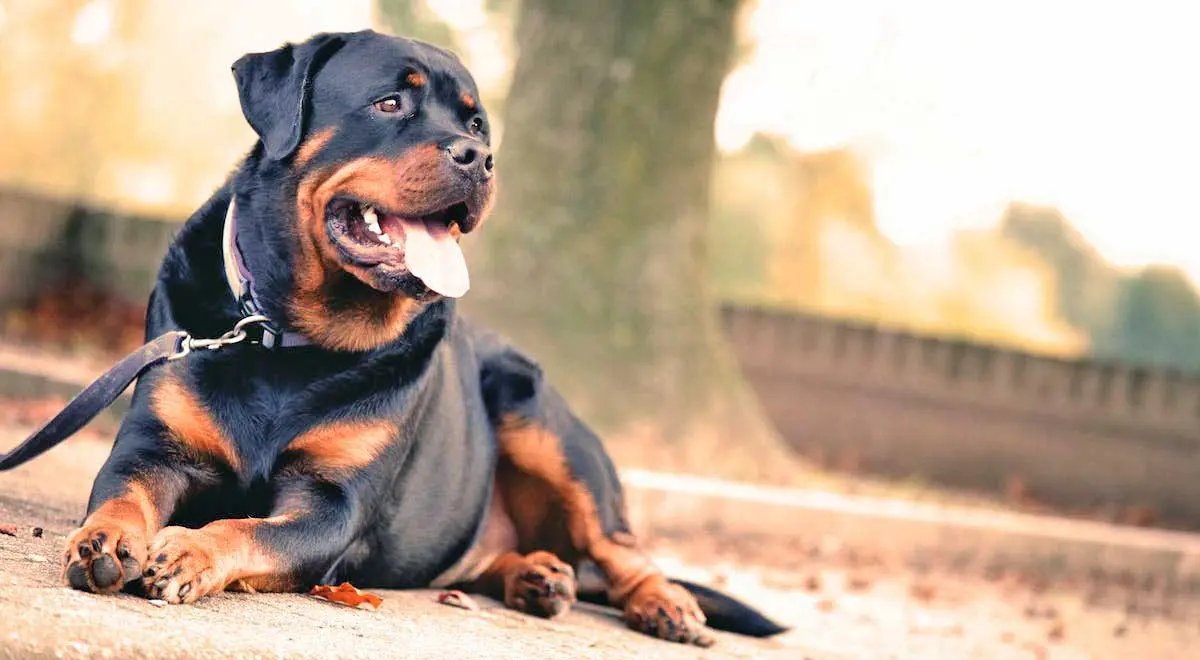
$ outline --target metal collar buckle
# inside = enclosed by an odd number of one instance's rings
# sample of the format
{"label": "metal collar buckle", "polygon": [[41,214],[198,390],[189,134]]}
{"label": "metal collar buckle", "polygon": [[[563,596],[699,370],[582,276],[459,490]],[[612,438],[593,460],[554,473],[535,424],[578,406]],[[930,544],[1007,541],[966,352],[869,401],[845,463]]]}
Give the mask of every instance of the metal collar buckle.
{"label": "metal collar buckle", "polygon": [[245,316],[235,324],[233,328],[219,337],[211,339],[198,339],[185,332],[182,333],[182,337],[179,343],[179,350],[167,359],[172,361],[183,358],[188,355],[195,349],[217,350],[225,346],[242,342],[247,336],[246,327],[255,324],[265,324],[270,321],[266,316],[259,314]]}

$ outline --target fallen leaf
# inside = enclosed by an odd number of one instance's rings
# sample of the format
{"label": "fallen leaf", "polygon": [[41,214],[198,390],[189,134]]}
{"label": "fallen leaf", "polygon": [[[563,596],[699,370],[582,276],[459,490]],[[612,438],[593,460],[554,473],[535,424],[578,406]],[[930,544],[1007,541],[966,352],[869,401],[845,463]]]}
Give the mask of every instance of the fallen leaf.
{"label": "fallen leaf", "polygon": [[456,590],[441,592],[436,599],[439,603],[473,611],[479,609],[479,605],[464,592]]}
{"label": "fallen leaf", "polygon": [[149,604],[155,607],[164,607],[167,605],[166,601],[159,599],[149,599]]}
{"label": "fallen leaf", "polygon": [[13,525],[5,524],[0,524],[0,534],[13,537],[17,537],[17,527]]}
{"label": "fallen leaf", "polygon": [[920,602],[927,603],[933,600],[936,594],[936,588],[932,585],[925,583],[916,583],[910,586],[910,595]]}
{"label": "fallen leaf", "polygon": [[847,583],[847,589],[852,592],[859,592],[867,590],[871,586],[871,582],[868,578],[861,576],[852,576]]}
{"label": "fallen leaf", "polygon": [[310,590],[309,595],[320,599],[358,609],[376,610],[381,604],[382,600],[379,596],[357,589],[348,582],[344,582],[338,586],[326,585],[317,585]]}

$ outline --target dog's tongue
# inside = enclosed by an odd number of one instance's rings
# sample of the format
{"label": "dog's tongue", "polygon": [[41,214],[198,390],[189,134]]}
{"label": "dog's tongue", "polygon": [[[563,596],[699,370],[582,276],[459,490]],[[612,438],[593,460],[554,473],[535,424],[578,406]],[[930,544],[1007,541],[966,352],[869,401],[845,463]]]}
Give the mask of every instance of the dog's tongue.
{"label": "dog's tongue", "polygon": [[434,220],[400,219],[405,232],[405,258],[408,270],[417,277],[430,289],[444,296],[457,298],[465,294],[469,288],[469,276],[464,256],[458,244],[445,226]]}

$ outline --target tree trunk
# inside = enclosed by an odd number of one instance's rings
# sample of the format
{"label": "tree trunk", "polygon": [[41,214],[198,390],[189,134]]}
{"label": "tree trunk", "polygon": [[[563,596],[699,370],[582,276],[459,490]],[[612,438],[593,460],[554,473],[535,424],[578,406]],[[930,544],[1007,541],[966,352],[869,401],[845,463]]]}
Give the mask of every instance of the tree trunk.
{"label": "tree trunk", "polygon": [[705,275],[710,179],[714,155],[714,123],[720,89],[733,55],[737,0],[697,0],[684,4],[627,0],[563,3],[558,0],[522,0],[515,35],[519,53],[505,105],[502,142],[497,158],[500,186],[497,212],[469,247],[474,287],[463,303],[468,312],[509,335],[540,361],[553,382],[589,421],[608,431],[648,422],[669,441],[694,432],[698,422],[711,429],[715,410],[739,409],[738,435],[767,433],[722,341]]}

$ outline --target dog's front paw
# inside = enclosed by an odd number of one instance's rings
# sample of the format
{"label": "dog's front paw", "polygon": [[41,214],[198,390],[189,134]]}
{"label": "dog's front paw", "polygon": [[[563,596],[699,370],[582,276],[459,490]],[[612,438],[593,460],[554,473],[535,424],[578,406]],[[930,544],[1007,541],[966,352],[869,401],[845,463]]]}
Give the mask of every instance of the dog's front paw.
{"label": "dog's front paw", "polygon": [[525,556],[521,562],[514,565],[505,577],[505,603],[509,608],[544,618],[552,618],[567,612],[576,597],[576,581],[573,569],[550,552],[538,551]]}
{"label": "dog's front paw", "polygon": [[623,617],[630,628],[669,641],[706,646],[711,644],[711,639],[706,632],[705,617],[694,597],[686,589],[659,576],[654,576],[643,582],[632,594],[626,604]]}
{"label": "dog's front paw", "polygon": [[63,582],[76,590],[105,594],[120,591],[127,582],[137,579],[142,573],[142,565],[146,557],[146,543],[140,531],[128,528],[119,522],[103,519],[90,519],[69,536],[63,561]]}
{"label": "dog's front paw", "polygon": [[148,598],[164,600],[169,603],[191,603],[206,595],[224,590],[227,582],[217,563],[220,551],[215,535],[202,529],[192,529],[181,527],[166,527],[160,531],[149,548],[149,559],[143,574],[143,584]]}

